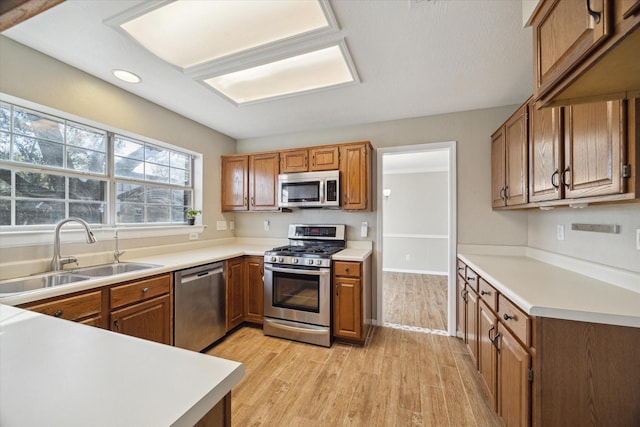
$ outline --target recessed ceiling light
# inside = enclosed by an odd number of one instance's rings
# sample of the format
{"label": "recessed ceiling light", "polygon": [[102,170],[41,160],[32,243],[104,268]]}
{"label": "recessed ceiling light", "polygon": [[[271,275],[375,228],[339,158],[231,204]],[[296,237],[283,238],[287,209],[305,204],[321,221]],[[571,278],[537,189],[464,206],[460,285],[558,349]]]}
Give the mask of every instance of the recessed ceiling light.
{"label": "recessed ceiling light", "polygon": [[114,69],[116,70],[112,70],[113,75],[117,78],[123,81],[130,83],[140,83],[142,80],[139,76],[131,72],[124,70],[118,69]]}
{"label": "recessed ceiling light", "polygon": [[327,17],[330,13],[325,11],[326,6],[318,0],[312,1],[269,0],[244,0],[188,1],[181,0],[171,2],[147,12],[125,22],[119,21],[120,17],[115,21],[144,47],[165,61],[184,69],[232,54],[315,31],[329,28],[333,25]]}
{"label": "recessed ceiling light", "polygon": [[353,72],[340,46],[336,45],[326,48],[317,50],[277,61],[254,67],[206,79],[204,82],[238,104],[245,103],[297,93],[321,89],[344,84],[356,82],[355,71]]}

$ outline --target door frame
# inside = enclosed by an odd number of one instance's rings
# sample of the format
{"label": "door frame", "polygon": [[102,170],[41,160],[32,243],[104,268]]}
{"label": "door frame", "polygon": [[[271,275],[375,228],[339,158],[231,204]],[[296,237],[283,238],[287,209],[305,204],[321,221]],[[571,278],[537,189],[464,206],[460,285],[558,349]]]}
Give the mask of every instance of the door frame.
{"label": "door frame", "polygon": [[456,141],[441,142],[392,147],[385,147],[376,149],[377,154],[376,203],[380,207],[377,211],[377,228],[376,257],[378,261],[376,268],[376,290],[377,302],[376,325],[383,325],[383,274],[382,270],[383,221],[383,197],[382,193],[383,169],[383,158],[385,154],[395,153],[418,152],[441,150],[446,149],[449,155],[448,180],[448,260],[447,333],[451,336],[455,336],[456,330],[456,267],[457,245],[457,200]]}

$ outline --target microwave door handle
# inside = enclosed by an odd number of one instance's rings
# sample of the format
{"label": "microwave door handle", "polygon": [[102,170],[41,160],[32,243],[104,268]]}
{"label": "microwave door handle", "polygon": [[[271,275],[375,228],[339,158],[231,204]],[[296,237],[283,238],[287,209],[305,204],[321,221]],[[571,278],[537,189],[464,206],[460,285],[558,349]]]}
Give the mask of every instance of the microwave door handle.
{"label": "microwave door handle", "polygon": [[325,182],[324,180],[320,180],[319,183],[319,195],[320,203],[323,204],[324,204],[325,199],[324,195],[325,189]]}

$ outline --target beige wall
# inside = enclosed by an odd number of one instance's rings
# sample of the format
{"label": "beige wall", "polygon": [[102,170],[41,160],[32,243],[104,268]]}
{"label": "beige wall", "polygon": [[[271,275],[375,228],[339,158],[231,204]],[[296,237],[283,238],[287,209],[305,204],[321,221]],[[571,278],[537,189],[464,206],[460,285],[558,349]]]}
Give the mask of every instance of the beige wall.
{"label": "beige wall", "polygon": [[[457,140],[457,160],[458,244],[527,245],[527,214],[520,212],[493,212],[490,206],[490,136],[515,110],[516,106],[502,107],[441,115],[383,122],[300,133],[238,140],[238,152],[247,152],[367,140],[371,141],[374,148],[392,147]],[[317,222],[327,220],[335,220],[348,224],[349,239],[359,239],[360,221],[369,221],[370,233],[367,239],[376,242],[375,227],[375,204],[373,213],[319,212],[314,211],[272,215],[270,219],[277,217],[278,230],[285,229],[288,222],[300,221]],[[238,235],[250,236],[257,232],[261,235],[268,235],[261,228],[262,215],[238,215]],[[377,182],[374,171],[373,183]]]}
{"label": "beige wall", "polygon": [[[203,154],[203,171],[205,186],[202,203],[204,223],[211,225],[225,218],[220,209],[220,155],[235,152],[235,140],[229,137],[125,91],[106,82],[15,42],[0,35],[0,92],[85,118],[116,128],[192,150]],[[0,253],[1,262],[24,259],[25,254],[46,257],[51,255],[51,247],[38,247],[21,250],[5,250]],[[124,248],[175,243],[188,241],[188,235],[172,236],[173,237],[122,241]],[[210,226],[200,236],[201,240],[233,236],[232,231],[218,232]],[[108,241],[89,247],[96,251],[109,250],[114,242]],[[87,245],[77,245],[80,250],[87,250]]]}

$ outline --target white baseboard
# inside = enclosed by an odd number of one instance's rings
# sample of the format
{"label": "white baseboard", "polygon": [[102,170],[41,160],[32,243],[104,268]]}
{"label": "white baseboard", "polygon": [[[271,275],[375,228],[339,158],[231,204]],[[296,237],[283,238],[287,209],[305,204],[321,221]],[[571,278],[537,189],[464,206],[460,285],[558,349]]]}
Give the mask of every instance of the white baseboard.
{"label": "white baseboard", "polygon": [[422,270],[400,269],[387,268],[383,268],[382,272],[390,272],[407,273],[414,274],[433,275],[446,276],[449,274],[445,271],[436,271]]}

